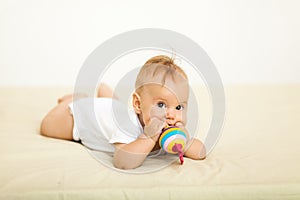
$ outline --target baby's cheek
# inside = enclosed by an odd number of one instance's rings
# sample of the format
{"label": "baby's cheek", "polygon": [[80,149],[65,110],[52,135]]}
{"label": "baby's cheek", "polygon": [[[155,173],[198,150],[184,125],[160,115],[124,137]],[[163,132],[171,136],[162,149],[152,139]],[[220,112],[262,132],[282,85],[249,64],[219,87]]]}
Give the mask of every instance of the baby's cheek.
{"label": "baby's cheek", "polygon": [[160,108],[157,106],[152,106],[152,109],[151,107],[149,115],[152,119],[152,117],[156,117],[160,119],[165,118],[166,114],[166,112],[164,108]]}
{"label": "baby's cheek", "polygon": [[184,112],[179,112],[178,115],[178,121],[182,121],[185,125],[187,121],[187,113],[183,111]]}

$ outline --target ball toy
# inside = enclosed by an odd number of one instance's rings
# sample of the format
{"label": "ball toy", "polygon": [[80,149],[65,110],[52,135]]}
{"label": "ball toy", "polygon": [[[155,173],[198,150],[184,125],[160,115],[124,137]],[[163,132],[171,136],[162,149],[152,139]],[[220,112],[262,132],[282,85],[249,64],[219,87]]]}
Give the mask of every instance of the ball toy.
{"label": "ball toy", "polygon": [[159,144],[162,149],[167,152],[171,154],[178,154],[180,161],[181,164],[183,164],[183,150],[186,144],[187,138],[187,134],[180,128],[176,126],[169,126],[165,128],[164,128],[159,139]]}

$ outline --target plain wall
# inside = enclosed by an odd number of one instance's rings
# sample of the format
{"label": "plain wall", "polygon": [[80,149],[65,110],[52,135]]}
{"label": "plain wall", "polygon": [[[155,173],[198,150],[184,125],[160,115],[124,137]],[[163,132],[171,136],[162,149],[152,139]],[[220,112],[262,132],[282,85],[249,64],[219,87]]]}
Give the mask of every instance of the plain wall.
{"label": "plain wall", "polygon": [[104,41],[120,33],[140,28],[158,28],[169,29],[183,34],[195,41],[204,49],[216,65],[224,84],[263,83],[300,83],[300,77],[300,1],[282,0],[247,0],[202,1],[160,0],[144,1],[134,0],[130,1],[78,0],[19,0],[0,0],[0,86],[72,86],[75,82],[77,74],[84,61],[92,51]]}

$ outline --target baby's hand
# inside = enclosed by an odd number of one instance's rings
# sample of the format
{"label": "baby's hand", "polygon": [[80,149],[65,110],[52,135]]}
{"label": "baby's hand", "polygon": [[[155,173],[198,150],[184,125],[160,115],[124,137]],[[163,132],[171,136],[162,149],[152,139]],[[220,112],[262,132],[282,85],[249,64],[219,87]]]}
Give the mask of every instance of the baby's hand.
{"label": "baby's hand", "polygon": [[157,142],[158,138],[159,138],[163,128],[167,126],[166,120],[165,119],[161,119],[156,117],[153,117],[148,124],[149,125],[145,125],[144,129],[144,133],[146,136],[151,138],[155,142]]}

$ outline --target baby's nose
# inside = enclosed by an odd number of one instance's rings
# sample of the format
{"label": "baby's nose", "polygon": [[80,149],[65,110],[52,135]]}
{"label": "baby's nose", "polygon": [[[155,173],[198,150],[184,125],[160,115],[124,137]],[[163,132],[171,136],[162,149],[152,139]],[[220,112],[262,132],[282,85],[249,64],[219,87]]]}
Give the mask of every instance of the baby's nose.
{"label": "baby's nose", "polygon": [[168,120],[174,120],[175,118],[175,114],[174,109],[169,108],[168,110],[167,108],[166,117]]}

